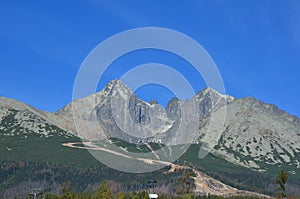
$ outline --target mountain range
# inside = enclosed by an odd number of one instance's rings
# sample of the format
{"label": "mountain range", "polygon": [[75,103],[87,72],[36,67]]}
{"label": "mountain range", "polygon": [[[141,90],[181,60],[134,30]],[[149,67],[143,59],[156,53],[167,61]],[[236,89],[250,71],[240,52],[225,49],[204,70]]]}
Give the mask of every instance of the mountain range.
{"label": "mountain range", "polygon": [[[124,84],[118,80],[112,80],[101,91],[86,97],[74,100],[54,113],[42,111],[18,101],[0,96],[0,126],[1,138],[18,136],[18,139],[26,139],[34,134],[43,139],[58,136],[67,139],[79,137],[83,140],[97,141],[114,138],[122,140],[131,144],[156,143],[169,146],[184,144],[193,144],[201,146],[197,158],[202,158],[209,152],[215,156],[231,163],[263,173],[270,173],[274,175],[274,172],[281,168],[286,169],[290,175],[298,179],[300,172],[300,119],[287,113],[274,105],[262,102],[251,97],[243,98],[237,98],[219,93],[213,89],[207,88],[199,92],[191,99],[181,100],[177,98],[172,98],[165,108],[160,105],[154,100],[147,102],[142,100]],[[12,151],[18,145],[8,145],[2,143],[3,150]]]}
{"label": "mountain range", "polygon": [[[148,103],[141,100],[125,85],[120,80],[115,80],[108,83],[103,90],[90,96],[75,100],[53,114],[57,117],[64,118],[65,121],[71,121],[73,116],[77,125],[77,133],[84,138],[93,139],[105,139],[111,137],[119,138],[132,143],[149,142],[156,142],[167,143],[171,145],[185,143],[204,143],[215,154],[237,164],[261,171],[268,171],[268,165],[287,165],[291,174],[295,174],[300,166],[300,119],[281,110],[274,105],[261,102],[251,97],[236,99],[231,96],[221,94],[211,88],[207,88],[199,92],[190,100],[171,99],[165,109],[154,101]],[[73,133],[75,132],[67,126],[68,122],[64,122],[63,128]]]}

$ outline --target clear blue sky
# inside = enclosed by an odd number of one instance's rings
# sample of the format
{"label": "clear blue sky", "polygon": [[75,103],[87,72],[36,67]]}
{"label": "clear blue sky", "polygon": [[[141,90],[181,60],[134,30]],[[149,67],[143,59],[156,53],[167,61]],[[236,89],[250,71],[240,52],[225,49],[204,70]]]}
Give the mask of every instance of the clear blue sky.
{"label": "clear blue sky", "polygon": [[[300,116],[300,85],[299,81],[300,69],[300,2],[296,0],[279,1],[275,0],[266,0],[240,1],[236,0],[176,1],[93,1],[89,0],[69,1],[8,1],[0,0],[0,65],[1,69],[0,88],[0,95],[16,99],[43,110],[54,111],[68,103],[72,98],[72,88],[77,71],[84,59],[92,49],[102,41],[115,34],[129,29],[148,26],[155,26],[173,29],[188,35],[200,43],[209,53],[217,65],[223,77],[227,93],[236,97],[252,96],[267,103],[273,103],[292,114]],[[110,69],[105,80],[98,85],[100,89],[110,79],[118,78],[128,67],[149,62],[156,62],[180,68],[183,61],[162,52],[148,50],[148,52],[131,54],[126,58],[118,60],[114,63],[115,67],[126,67],[122,69]],[[172,96],[167,91],[165,96],[161,96],[161,88],[156,87],[146,87],[137,92],[144,99],[157,98],[160,103],[164,104]],[[183,70],[182,72],[194,79],[191,71]],[[200,90],[205,86],[200,81],[195,87]]]}

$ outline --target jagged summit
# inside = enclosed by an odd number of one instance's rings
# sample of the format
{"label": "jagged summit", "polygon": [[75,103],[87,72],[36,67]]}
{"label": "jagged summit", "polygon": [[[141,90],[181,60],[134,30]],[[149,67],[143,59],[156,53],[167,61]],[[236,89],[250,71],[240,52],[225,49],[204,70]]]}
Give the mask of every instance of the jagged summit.
{"label": "jagged summit", "polygon": [[124,84],[121,80],[117,79],[113,80],[112,80],[107,83],[102,90],[111,90],[115,88],[116,87],[120,89],[129,89],[126,84]]}
{"label": "jagged summit", "polygon": [[222,94],[216,90],[212,88],[208,87],[206,88],[205,88],[197,93],[196,96],[200,96],[207,95],[213,96],[218,98],[220,97],[224,99],[229,102],[233,101],[235,98],[232,96],[226,94]]}
{"label": "jagged summit", "polygon": [[[132,95],[135,93],[125,84],[125,83],[118,79],[116,79],[108,82],[101,91],[97,92],[100,93],[104,91],[104,92],[109,93],[113,90],[124,91],[126,91]],[[195,96],[198,96],[211,95],[207,97],[215,97],[219,98],[220,97],[225,99],[229,102],[234,100],[234,97],[229,95],[219,93],[218,91],[212,88],[208,87],[206,87],[198,92]],[[151,102],[152,105],[155,100],[155,103],[153,104],[158,104],[158,102],[156,99],[152,99]],[[177,100],[184,101],[184,99],[183,99],[179,99]],[[170,101],[172,100],[171,98]],[[176,96],[175,98],[177,98]]]}

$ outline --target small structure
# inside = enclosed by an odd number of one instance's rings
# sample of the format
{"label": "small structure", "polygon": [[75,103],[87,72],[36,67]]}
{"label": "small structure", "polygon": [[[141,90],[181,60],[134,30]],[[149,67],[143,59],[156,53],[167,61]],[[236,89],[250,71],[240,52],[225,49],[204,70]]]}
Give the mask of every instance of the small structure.
{"label": "small structure", "polygon": [[44,198],[42,193],[41,193],[40,189],[33,189],[29,194],[29,199],[43,199]]}
{"label": "small structure", "polygon": [[157,199],[158,198],[158,194],[153,194],[149,193],[149,198],[152,199]]}

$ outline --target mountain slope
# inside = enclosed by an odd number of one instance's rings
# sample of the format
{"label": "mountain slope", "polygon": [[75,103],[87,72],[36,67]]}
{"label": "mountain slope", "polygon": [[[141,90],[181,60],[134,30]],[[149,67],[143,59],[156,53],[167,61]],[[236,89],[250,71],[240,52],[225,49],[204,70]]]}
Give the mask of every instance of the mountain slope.
{"label": "mountain slope", "polygon": [[65,107],[57,111],[55,115],[66,118],[74,117],[78,132],[81,137],[89,139],[105,139],[113,137],[134,143],[147,142],[157,142],[172,145],[191,143],[201,143],[203,148],[231,162],[260,171],[266,171],[283,166],[288,169],[291,174],[299,174],[300,150],[300,120],[279,109],[275,106],[258,101],[253,98],[235,99],[230,96],[221,94],[210,88],[205,89],[196,94],[192,99],[183,101],[176,98],[171,99],[164,110],[160,105],[145,102],[140,99],[125,85],[121,81],[115,80],[108,83],[102,91],[87,97],[73,101]]}
{"label": "mountain slope", "polygon": [[[86,189],[90,186],[96,186],[102,179],[108,179],[115,183],[121,183],[123,188],[137,186],[133,189],[139,190],[140,184],[145,183],[147,179],[152,178],[159,180],[166,190],[173,193],[178,185],[175,180],[185,173],[180,170],[176,172],[168,173],[166,169],[139,176],[140,180],[135,184],[130,180],[133,178],[132,174],[118,172],[103,165],[94,159],[86,150],[82,150],[65,147],[61,144],[67,142],[80,142],[79,138],[67,132],[51,123],[46,114],[17,101],[5,98],[2,98],[1,109],[1,124],[0,137],[1,143],[0,152],[1,156],[0,161],[0,176],[1,180],[0,187],[0,197],[11,198],[15,196],[26,197],[29,191],[38,187],[44,191],[53,192],[57,191],[65,180],[72,182],[72,187],[77,191],[82,191]],[[232,188],[228,189],[227,186],[210,177],[206,176],[205,179],[214,184],[225,186],[227,192],[233,191],[238,194],[237,189]],[[198,185],[201,181],[201,186],[205,182],[196,177]],[[197,175],[206,175],[197,171]],[[205,187],[206,192],[210,192],[209,188]],[[197,188],[197,192],[205,190]],[[245,194],[249,192],[240,192],[240,194]]]}
{"label": "mountain slope", "polygon": [[0,130],[2,133],[2,135],[12,136],[15,135],[21,135],[25,136],[28,134],[33,133],[38,134],[42,137],[48,137],[54,134],[58,133],[62,135],[67,136],[71,134],[66,131],[71,131],[69,130],[73,128],[65,128],[69,125],[71,127],[73,122],[65,120],[50,113],[41,111],[34,108],[21,102],[11,99],[3,97],[0,97]]}
{"label": "mountain slope", "polygon": [[[221,94],[210,88],[205,89],[196,94],[192,99],[183,101],[176,98],[171,99],[165,109],[157,103],[148,103],[141,100],[122,82],[116,80],[110,82],[103,90],[90,96],[72,101],[71,103],[54,113],[44,112],[12,99],[0,97],[0,120],[1,160],[28,161],[42,161],[46,159],[53,163],[78,165],[90,167],[99,164],[86,150],[68,148],[61,145],[65,142],[80,141],[79,136],[88,140],[96,140],[119,139],[125,141],[126,145],[134,144],[135,148],[149,150],[143,143],[157,143],[169,146],[191,143],[198,148],[191,149],[180,158],[180,163],[186,161],[198,168],[204,170],[218,178],[224,180],[232,185],[247,189],[248,186],[253,190],[263,191],[267,189],[258,189],[250,176],[261,176],[254,171],[264,172],[266,176],[266,182],[271,183],[272,179],[281,167],[290,172],[291,181],[300,181],[300,120],[279,109],[275,106],[264,103],[252,98],[235,99],[230,96]],[[205,158],[200,152],[212,150]],[[242,182],[246,175],[250,182]],[[231,169],[223,169],[224,165]],[[269,184],[261,184],[263,188]],[[83,157],[89,156],[88,160]]]}
{"label": "mountain slope", "polygon": [[278,166],[285,165],[289,170],[291,174],[299,173],[300,149],[300,121],[297,117],[292,116],[272,105],[266,104],[252,98],[247,98],[243,99],[237,99],[227,105],[227,112],[225,126],[226,126],[225,130],[222,134],[221,138],[215,148],[214,152],[220,155],[230,161],[256,169],[263,171],[267,170],[272,167],[272,165]]}

